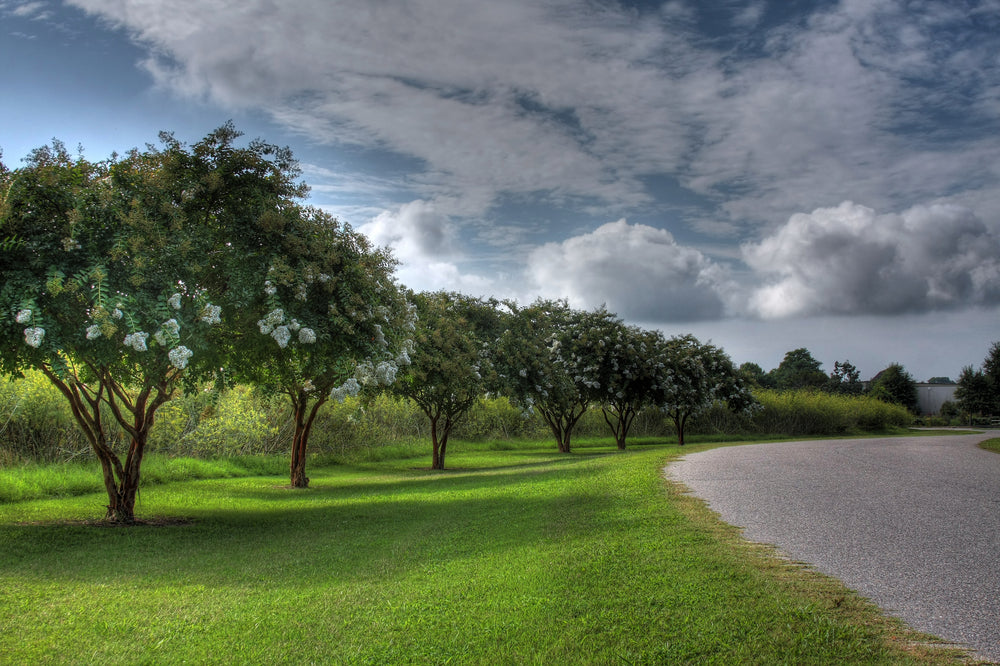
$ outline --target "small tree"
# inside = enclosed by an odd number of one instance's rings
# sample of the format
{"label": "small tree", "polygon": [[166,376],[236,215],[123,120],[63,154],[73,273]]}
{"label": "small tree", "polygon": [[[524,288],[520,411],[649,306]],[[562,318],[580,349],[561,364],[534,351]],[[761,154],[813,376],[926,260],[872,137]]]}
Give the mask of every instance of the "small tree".
{"label": "small tree", "polygon": [[608,321],[608,329],[593,348],[594,363],[597,367],[597,378],[600,388],[597,395],[602,404],[602,414],[614,436],[619,450],[624,450],[630,429],[635,418],[641,409],[653,403],[662,362],[655,354],[663,347],[663,336],[657,331],[647,331],[637,327],[627,326],[618,321]]}
{"label": "small tree", "polygon": [[511,313],[507,318],[507,328],[497,341],[494,357],[507,395],[525,409],[537,409],[552,432],[560,452],[569,453],[571,449],[572,430],[601,389],[592,352],[615,317],[603,309],[588,313],[571,309],[565,301],[540,300],[525,308],[510,305]]}
{"label": "small tree", "polygon": [[726,403],[733,411],[746,411],[752,409],[756,403],[742,375],[736,369],[723,350],[710,344],[700,343],[692,334],[667,339],[660,353],[662,368],[656,394],[656,403],[671,417],[678,435],[678,443],[683,446],[685,442],[685,428],[688,420],[717,403]]}
{"label": "small tree", "polygon": [[[48,377],[68,401],[75,418],[101,464],[108,497],[107,519],[132,523],[145,446],[157,409],[173,396],[181,377],[201,374],[217,366],[210,327],[220,323],[220,308],[209,301],[210,291],[200,286],[193,249],[198,230],[179,223],[169,209],[146,207],[133,186],[139,182],[152,186],[135,167],[148,162],[136,152],[124,162],[91,163],[81,157],[72,158],[60,143],[34,151],[25,167],[7,175],[0,208],[0,237],[4,238],[0,311],[5,347],[3,370],[16,375],[26,368],[37,368]],[[100,405],[105,404],[127,434],[130,443],[123,461],[111,447]]]}
{"label": "small tree", "polygon": [[453,428],[468,412],[486,390],[492,364],[483,349],[486,335],[495,334],[496,303],[452,293],[438,292],[417,294],[414,298],[417,316],[414,351],[410,354],[411,364],[390,390],[397,395],[413,400],[429,419],[432,445],[432,469],[440,470],[445,468],[448,440]]}
{"label": "small tree", "polygon": [[821,389],[827,382],[828,378],[822,370],[821,365],[806,348],[800,348],[788,352],[777,368],[771,371],[771,379],[777,389],[792,390],[807,388]]}
{"label": "small tree", "polygon": [[916,383],[910,374],[899,363],[893,363],[874,377],[872,381],[870,391],[873,396],[883,401],[901,405],[915,413],[919,410],[919,406]]}
{"label": "small tree", "polygon": [[971,366],[964,366],[960,374],[955,392],[955,397],[958,405],[962,412],[971,416],[985,416],[991,414],[994,405],[993,396],[993,390],[989,376],[981,369],[976,369]]}
{"label": "small tree", "polygon": [[834,365],[834,370],[831,374],[827,386],[827,390],[832,393],[851,395],[860,395],[863,391],[863,385],[860,379],[860,374],[856,367],[847,360],[842,362],[836,361]]}
{"label": "small tree", "polygon": [[767,373],[764,372],[760,365],[752,362],[745,362],[739,366],[738,370],[743,379],[749,386],[765,388],[773,388],[773,383]]}

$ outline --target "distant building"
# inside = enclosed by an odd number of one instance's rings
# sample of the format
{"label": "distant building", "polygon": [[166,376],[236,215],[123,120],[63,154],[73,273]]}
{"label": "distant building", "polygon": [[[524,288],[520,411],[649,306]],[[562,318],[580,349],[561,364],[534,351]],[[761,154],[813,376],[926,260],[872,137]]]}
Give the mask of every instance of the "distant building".
{"label": "distant building", "polygon": [[946,401],[955,401],[955,392],[958,384],[916,383],[919,409],[922,415],[935,415],[940,413],[941,407]]}

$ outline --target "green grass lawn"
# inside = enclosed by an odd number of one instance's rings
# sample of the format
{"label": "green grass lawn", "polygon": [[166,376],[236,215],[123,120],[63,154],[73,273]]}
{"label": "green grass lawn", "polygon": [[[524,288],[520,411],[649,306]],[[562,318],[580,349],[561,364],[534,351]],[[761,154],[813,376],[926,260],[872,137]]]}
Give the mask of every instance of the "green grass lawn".
{"label": "green grass lawn", "polygon": [[561,456],[544,443],[499,451],[457,443],[449,455],[450,471],[431,472],[427,457],[311,468],[309,490],[288,490],[285,475],[181,481],[148,487],[141,495],[136,514],[151,523],[127,528],[105,526],[93,520],[103,515],[101,494],[0,503],[0,663],[99,663],[618,664],[749,663],[764,664],[953,663],[953,656],[884,617],[833,581],[773,557],[768,549],[744,543],[697,501],[663,480],[662,468],[670,457],[698,448],[649,443],[620,454],[595,445]]}
{"label": "green grass lawn", "polygon": [[984,441],[979,444],[980,447],[986,450],[998,453],[1000,453],[1000,438],[993,438]]}

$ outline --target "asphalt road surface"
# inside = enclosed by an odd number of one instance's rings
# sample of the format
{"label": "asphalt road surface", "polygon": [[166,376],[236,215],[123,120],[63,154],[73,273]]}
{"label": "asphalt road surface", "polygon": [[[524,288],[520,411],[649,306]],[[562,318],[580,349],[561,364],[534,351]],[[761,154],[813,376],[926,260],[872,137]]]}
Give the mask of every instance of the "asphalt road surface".
{"label": "asphalt road surface", "polygon": [[790,558],[811,564],[817,571],[836,577],[886,611],[919,630],[974,649],[977,657],[1000,663],[1000,455],[979,449],[976,444],[997,432],[973,435],[791,442],[725,447],[687,455],[666,468],[668,478],[684,484],[694,495],[702,499],[728,523],[743,528],[743,536],[750,541],[772,544]]}

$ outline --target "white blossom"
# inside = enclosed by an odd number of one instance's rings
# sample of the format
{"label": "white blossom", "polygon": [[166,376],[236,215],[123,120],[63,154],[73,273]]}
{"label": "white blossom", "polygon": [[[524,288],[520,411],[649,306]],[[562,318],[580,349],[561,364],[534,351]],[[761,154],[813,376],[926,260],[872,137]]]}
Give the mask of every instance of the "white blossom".
{"label": "white blossom", "polygon": [[284,313],[282,309],[278,308],[268,313],[265,318],[257,322],[261,333],[265,335],[270,335],[273,331],[284,319]]}
{"label": "white blossom", "polygon": [[120,308],[116,307],[113,311],[111,316],[115,319],[120,319],[124,316],[122,311]]}
{"label": "white blossom", "polygon": [[184,346],[178,346],[168,351],[168,357],[170,362],[175,368],[183,370],[187,366],[189,358],[194,354],[191,350]]}
{"label": "white blossom", "polygon": [[28,323],[31,319],[32,315],[32,309],[22,309],[17,312],[16,318],[16,322],[20,324]]}
{"label": "white blossom", "polygon": [[281,325],[275,328],[270,334],[282,349],[286,347],[291,336],[288,326]]}
{"label": "white blossom", "polygon": [[124,342],[125,346],[131,347],[136,351],[142,352],[147,351],[147,346],[146,341],[149,336],[149,333],[139,331],[128,335],[125,337]]}
{"label": "white blossom", "polygon": [[394,363],[388,361],[384,361],[379,363],[375,370],[376,378],[379,383],[387,386],[393,384],[395,381],[398,368]]}
{"label": "white blossom", "polygon": [[307,393],[311,392],[315,390],[315,386],[311,379],[306,379],[302,386],[302,390]]}
{"label": "white blossom", "polygon": [[97,324],[93,324],[86,329],[86,339],[91,340],[101,337],[102,334],[100,326]]}
{"label": "white blossom", "polygon": [[276,294],[277,289],[274,285],[270,280],[266,280],[264,284],[264,291],[266,295],[270,296]]}
{"label": "white blossom", "polygon": [[29,327],[23,330],[26,344],[34,348],[38,348],[43,340],[46,331],[40,327]]}
{"label": "white blossom", "polygon": [[181,303],[182,295],[179,293],[174,293],[168,300],[169,305],[176,310],[181,310]]}
{"label": "white blossom", "polygon": [[300,343],[305,344],[311,344],[316,342],[316,337],[315,332],[310,328],[304,327],[299,330],[298,335],[298,339]]}
{"label": "white blossom", "polygon": [[221,307],[208,303],[202,311],[200,320],[207,324],[211,325],[220,324],[221,322]]}
{"label": "white blossom", "polygon": [[307,301],[307,286],[304,284],[300,284],[297,289],[296,299],[302,301]]}
{"label": "white blossom", "polygon": [[360,392],[361,386],[357,379],[351,377],[344,384],[331,390],[330,397],[338,402],[343,403],[348,396],[353,397],[357,396]]}
{"label": "white blossom", "polygon": [[180,326],[176,319],[171,318],[161,324],[161,328],[153,336],[157,343],[162,346],[167,346],[171,340],[176,339],[179,335]]}

